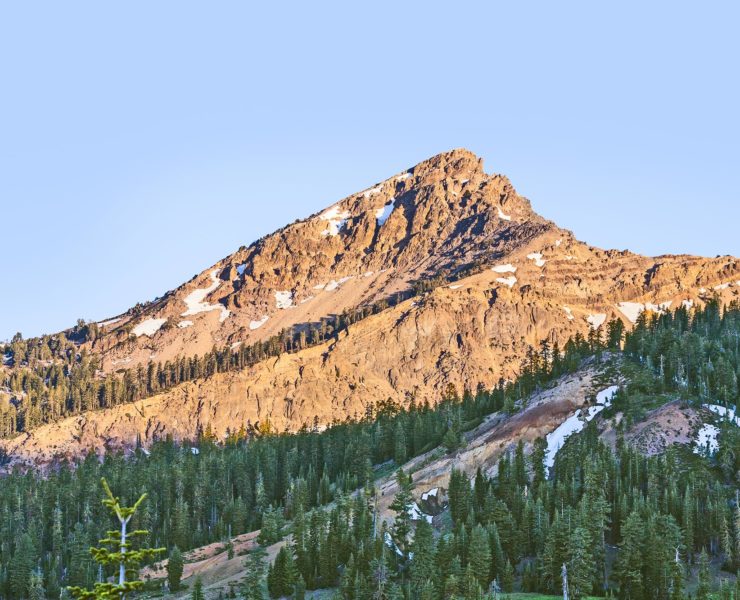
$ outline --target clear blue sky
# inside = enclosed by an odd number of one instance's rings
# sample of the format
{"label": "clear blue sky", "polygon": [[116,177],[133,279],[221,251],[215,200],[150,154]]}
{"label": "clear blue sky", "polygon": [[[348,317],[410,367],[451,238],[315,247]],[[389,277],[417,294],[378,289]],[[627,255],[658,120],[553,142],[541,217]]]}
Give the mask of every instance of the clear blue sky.
{"label": "clear blue sky", "polygon": [[539,212],[592,244],[649,253],[740,254],[738,23],[740,15],[732,3],[470,2],[134,2],[5,2],[0,9],[0,340],[19,330],[27,336],[59,330],[81,318],[99,320],[165,292],[244,244],[441,151],[463,146],[484,157],[487,171],[506,173]]}

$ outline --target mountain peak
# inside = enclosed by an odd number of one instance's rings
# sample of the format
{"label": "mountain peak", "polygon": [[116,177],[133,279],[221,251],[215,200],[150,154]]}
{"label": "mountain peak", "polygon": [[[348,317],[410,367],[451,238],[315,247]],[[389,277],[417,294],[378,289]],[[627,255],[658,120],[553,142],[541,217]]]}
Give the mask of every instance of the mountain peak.
{"label": "mountain peak", "polygon": [[464,148],[456,148],[433,156],[417,164],[411,171],[416,175],[427,175],[431,173],[438,172],[444,177],[453,176],[463,174],[479,174],[484,175],[483,166],[483,160],[472,152]]}

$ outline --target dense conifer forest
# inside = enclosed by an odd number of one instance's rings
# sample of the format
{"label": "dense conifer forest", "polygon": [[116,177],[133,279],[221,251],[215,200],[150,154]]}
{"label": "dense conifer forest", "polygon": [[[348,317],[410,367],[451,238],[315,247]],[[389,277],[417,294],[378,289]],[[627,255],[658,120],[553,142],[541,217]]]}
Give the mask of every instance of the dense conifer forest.
{"label": "dense conifer forest", "polygon": [[[740,598],[734,576],[740,566],[740,509],[738,502],[740,463],[740,428],[729,422],[720,423],[719,450],[712,454],[677,445],[658,456],[646,457],[625,442],[622,433],[649,411],[673,400],[695,408],[706,402],[737,408],[740,365],[740,307],[709,302],[704,309],[643,316],[626,336],[620,321],[610,322],[603,333],[572,340],[562,349],[545,344],[529,353],[519,379],[491,390],[449,391],[437,406],[413,405],[406,409],[383,403],[359,420],[290,435],[243,426],[221,444],[206,430],[188,445],[162,440],[129,456],[109,455],[101,462],[92,455],[75,467],[61,465],[46,476],[17,472],[0,481],[0,598],[61,598],[67,586],[90,587],[109,572],[98,569],[88,551],[111,525],[98,485],[101,477],[129,504],[143,493],[150,494],[135,516],[134,528],[149,530],[147,545],[178,553],[260,528],[263,547],[293,534],[262,578],[259,551],[246,557],[244,585],[232,592],[242,598],[301,596],[309,589],[334,588],[338,597],[350,600],[390,599],[427,600],[482,598],[492,590],[561,593],[565,571],[572,600],[594,595],[638,600],[694,598]],[[544,466],[545,440],[538,440],[529,456],[522,444],[500,461],[497,475],[489,479],[479,472],[473,481],[453,471],[448,491],[449,509],[432,524],[411,518],[413,475],[399,469],[409,458],[428,452],[454,452],[465,442],[464,435],[494,411],[517,412],[534,391],[548,387],[563,374],[576,370],[587,360],[599,362],[626,382],[603,415],[624,412],[615,452],[600,440],[595,421],[567,441],[549,474]],[[50,342],[32,349],[15,339],[12,359],[27,362],[23,377],[40,379],[39,390],[58,390],[60,406],[83,411],[86,400],[70,408],[67,402],[88,386],[92,404],[100,406],[101,384],[95,383],[93,360]],[[376,520],[374,480],[396,470],[400,490],[394,500],[395,521],[387,526]],[[151,381],[160,386],[173,373],[195,377],[191,360],[141,375],[125,389],[150,390]],[[234,353],[215,353],[198,361],[208,374],[233,360]],[[66,356],[70,363],[58,373],[37,372],[43,360]],[[150,594],[160,594],[164,581],[149,582]],[[13,381],[8,385],[33,390],[35,383]],[[63,372],[80,373],[81,387]]]}

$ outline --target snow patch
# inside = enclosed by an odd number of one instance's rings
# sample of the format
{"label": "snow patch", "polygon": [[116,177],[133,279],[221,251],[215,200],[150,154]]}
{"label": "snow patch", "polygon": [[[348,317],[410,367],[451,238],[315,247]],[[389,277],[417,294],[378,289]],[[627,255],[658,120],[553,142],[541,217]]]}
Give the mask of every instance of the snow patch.
{"label": "snow patch", "polygon": [[449,289],[454,290],[458,289],[462,287],[460,284],[452,284],[454,285],[449,285]]}
{"label": "snow patch", "polygon": [[496,273],[515,273],[517,269],[516,267],[510,264],[503,264],[505,265],[500,265],[492,267],[491,270]]}
{"label": "snow patch", "polygon": [[346,276],[336,280],[331,280],[325,287],[325,291],[333,291],[339,288],[343,284],[353,278],[353,276]]}
{"label": "snow patch", "polygon": [[502,278],[497,278],[496,281],[503,284],[509,286],[507,287],[513,288],[514,285],[517,281],[516,277],[512,276],[506,278],[500,277]]}
{"label": "snow patch", "polygon": [[264,325],[269,319],[269,315],[265,315],[259,320],[251,320],[249,326],[250,330],[254,330],[258,329]]}
{"label": "snow patch", "polygon": [[725,283],[717,285],[712,289],[717,290],[725,290],[729,288],[731,284],[732,283]]}
{"label": "snow patch", "polygon": [[193,325],[193,322],[189,320],[185,320],[178,322],[177,326],[179,327],[177,328],[185,328],[189,327]]}
{"label": "snow patch", "polygon": [[694,453],[699,454],[703,454],[708,449],[710,454],[714,454],[719,448],[719,444],[717,438],[719,430],[715,425],[709,424],[704,424],[698,432],[695,441],[697,447],[694,448]]}
{"label": "snow patch", "polygon": [[606,321],[607,315],[602,313],[596,314],[591,314],[587,317],[587,321],[595,331],[597,329]]}
{"label": "snow patch", "polygon": [[720,405],[708,404],[703,404],[703,407],[718,415],[724,419],[734,423],[735,425],[740,426],[740,417],[736,416],[735,410],[726,408],[726,407]]}
{"label": "snow patch", "polygon": [[293,301],[293,293],[290,291],[275,291],[274,293],[276,304],[277,309],[286,309],[290,308],[294,306]]}
{"label": "snow patch", "polygon": [[536,253],[531,253],[527,255],[527,258],[534,261],[536,266],[541,267],[543,267],[546,261],[542,258],[542,254],[538,252],[534,252]]}
{"label": "snow patch", "polygon": [[382,226],[387,220],[391,214],[394,208],[395,204],[395,198],[391,198],[391,200],[385,205],[376,211],[376,218],[378,226]]}
{"label": "snow patch", "polygon": [[219,287],[221,282],[218,277],[218,271],[214,269],[210,272],[211,285],[206,288],[197,289],[192,292],[183,300],[188,308],[185,312],[181,313],[181,316],[188,316],[220,309],[221,313],[219,320],[222,322],[231,314],[225,307],[220,304],[211,304],[205,301],[208,296]]}
{"label": "snow patch", "polygon": [[379,194],[382,188],[382,185],[378,185],[365,191],[362,194],[365,199],[369,198],[374,195]]}
{"label": "snow patch", "polygon": [[424,514],[420,509],[417,503],[415,501],[411,506],[408,513],[411,520],[425,520],[431,524],[432,522],[432,516]]}
{"label": "snow patch", "polygon": [[682,305],[684,308],[691,309],[694,305],[694,301],[689,299],[682,301]]}
{"label": "snow patch", "polygon": [[121,320],[121,319],[122,318],[119,317],[115,318],[100,322],[96,323],[100,326],[105,327],[115,323]]}
{"label": "snow patch", "polygon": [[639,316],[644,310],[644,305],[640,303],[628,302],[621,302],[616,305],[618,309],[631,323],[635,324]]}
{"label": "snow patch", "polygon": [[412,174],[409,172],[407,172],[400,175],[395,178],[396,181],[402,181],[407,179],[411,177]]}
{"label": "snow patch", "polygon": [[363,277],[370,277],[375,273],[372,271],[368,271],[363,274]]}
{"label": "snow patch", "polygon": [[326,286],[328,284],[324,283],[323,283],[316,285],[312,288],[315,290],[323,290]]}
{"label": "snow patch", "polygon": [[434,488],[422,494],[421,499],[424,501],[428,500],[431,497],[437,497],[439,489],[438,488]]}
{"label": "snow patch", "polygon": [[498,211],[498,215],[502,220],[511,221],[511,216],[506,214],[502,212],[501,208],[499,206]]}
{"label": "snow patch", "polygon": [[567,306],[563,306],[563,310],[566,312],[568,320],[572,321],[573,319],[574,321],[574,316],[571,308]]}
{"label": "snow patch", "polygon": [[310,295],[300,301],[300,304],[304,304],[304,303],[308,302],[314,298],[314,296],[312,295]]}
{"label": "snow patch", "polygon": [[152,336],[162,327],[167,320],[166,318],[154,319],[155,318],[150,318],[138,324],[132,331],[136,337],[143,335]]}
{"label": "snow patch", "polygon": [[334,237],[338,235],[340,231],[344,226],[347,220],[350,216],[349,212],[345,210],[340,212],[340,208],[339,205],[335,205],[321,214],[319,218],[322,220],[327,221],[327,227],[320,234],[325,237],[330,236]]}
{"label": "snow patch", "polygon": [[582,431],[585,425],[606,408],[611,406],[611,401],[618,390],[618,386],[610,386],[596,395],[596,405],[589,407],[584,416],[581,409],[576,410],[574,414],[563,422],[560,426],[546,436],[547,444],[547,448],[544,461],[545,467],[549,470],[554,466],[555,458],[558,452],[562,447],[566,440],[573,434]]}
{"label": "snow patch", "polygon": [[555,247],[560,247],[562,243],[562,239],[559,239],[555,241]]}

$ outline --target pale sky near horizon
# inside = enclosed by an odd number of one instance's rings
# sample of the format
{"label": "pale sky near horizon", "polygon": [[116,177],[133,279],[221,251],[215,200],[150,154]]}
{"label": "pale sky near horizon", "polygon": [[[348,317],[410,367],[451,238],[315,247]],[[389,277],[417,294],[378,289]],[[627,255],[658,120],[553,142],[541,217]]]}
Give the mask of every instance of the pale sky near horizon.
{"label": "pale sky near horizon", "polygon": [[459,2],[279,3],[120,2],[4,3],[0,8],[0,341],[20,330],[26,337],[71,326],[78,317],[98,321],[164,293],[243,245],[440,152],[466,146],[484,159],[487,172],[505,173],[539,213],[594,245],[646,253],[740,254],[739,144],[738,7],[733,3],[529,3]]}

